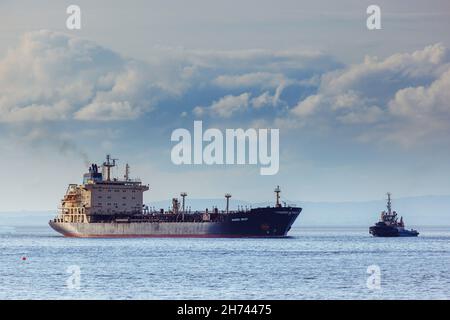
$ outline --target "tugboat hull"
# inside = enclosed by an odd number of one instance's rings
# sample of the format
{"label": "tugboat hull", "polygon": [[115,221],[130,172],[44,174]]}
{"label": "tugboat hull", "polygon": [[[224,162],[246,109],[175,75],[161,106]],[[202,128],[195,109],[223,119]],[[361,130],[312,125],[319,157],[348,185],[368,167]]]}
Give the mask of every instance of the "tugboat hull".
{"label": "tugboat hull", "polygon": [[398,230],[397,228],[393,227],[383,227],[373,226],[369,228],[369,233],[376,237],[415,237],[419,235],[418,231],[412,230]]}

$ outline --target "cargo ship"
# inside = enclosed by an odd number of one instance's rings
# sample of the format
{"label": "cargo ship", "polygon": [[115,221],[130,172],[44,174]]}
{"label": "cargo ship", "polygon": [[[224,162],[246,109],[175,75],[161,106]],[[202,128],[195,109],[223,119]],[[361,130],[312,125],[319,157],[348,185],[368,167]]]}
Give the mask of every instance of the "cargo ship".
{"label": "cargo ship", "polygon": [[419,235],[419,232],[413,229],[409,230],[405,229],[405,225],[402,216],[398,222],[398,215],[396,211],[392,211],[391,193],[387,193],[388,198],[387,201],[387,212],[382,210],[381,214],[380,221],[373,226],[369,227],[369,233],[376,237],[415,237]]}
{"label": "cargo ship", "polygon": [[177,198],[172,198],[172,208],[155,210],[144,204],[143,195],[150,188],[138,179],[130,179],[130,167],[126,163],[124,178],[120,179],[111,177],[111,169],[116,166],[117,159],[112,159],[108,154],[106,160],[101,166],[94,164],[90,165],[89,172],[84,174],[82,184],[70,184],[61,202],[57,216],[48,223],[56,231],[67,237],[96,238],[123,237],[286,237],[292,225],[303,209],[295,206],[281,205],[280,198],[280,187],[275,188],[276,200],[274,206],[251,208],[245,208],[241,207],[237,210],[229,210],[231,194],[225,194],[226,209],[220,210],[216,207],[199,211],[192,211],[185,206],[186,191],[180,193],[181,201]]}

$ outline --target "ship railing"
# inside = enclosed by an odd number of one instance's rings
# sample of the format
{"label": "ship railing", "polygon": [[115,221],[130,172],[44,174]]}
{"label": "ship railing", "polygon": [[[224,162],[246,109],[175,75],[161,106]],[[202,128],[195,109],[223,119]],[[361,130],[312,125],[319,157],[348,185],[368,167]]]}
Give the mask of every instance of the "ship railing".
{"label": "ship railing", "polygon": [[206,213],[211,214],[232,214],[243,213],[247,213],[251,212],[252,208],[245,208],[238,210],[230,210],[227,212],[226,210],[210,211],[208,208],[208,211],[204,210],[188,210],[184,211],[180,210],[177,212],[172,211],[174,210],[167,210],[161,211],[164,209],[156,210],[152,209],[146,210],[145,210],[141,213],[144,215],[165,215],[184,214],[189,215],[198,214],[202,214]]}
{"label": "ship railing", "polygon": [[[142,183],[141,179],[137,178],[132,178],[134,179],[129,178],[129,179],[123,181],[125,183],[139,184]],[[118,181],[121,182],[122,182],[122,181]]]}
{"label": "ship railing", "polygon": [[86,210],[85,209],[87,208],[78,206],[74,207],[63,207],[59,206],[58,209],[59,214],[64,215],[72,215],[85,214]]}

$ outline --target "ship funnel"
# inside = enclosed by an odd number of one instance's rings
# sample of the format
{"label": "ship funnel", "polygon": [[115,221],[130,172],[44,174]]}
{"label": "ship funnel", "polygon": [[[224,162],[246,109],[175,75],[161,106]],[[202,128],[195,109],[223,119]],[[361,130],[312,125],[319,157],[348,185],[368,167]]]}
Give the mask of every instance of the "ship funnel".
{"label": "ship funnel", "polygon": [[178,214],[179,208],[179,203],[177,198],[173,198],[172,201],[172,209],[174,214]]}

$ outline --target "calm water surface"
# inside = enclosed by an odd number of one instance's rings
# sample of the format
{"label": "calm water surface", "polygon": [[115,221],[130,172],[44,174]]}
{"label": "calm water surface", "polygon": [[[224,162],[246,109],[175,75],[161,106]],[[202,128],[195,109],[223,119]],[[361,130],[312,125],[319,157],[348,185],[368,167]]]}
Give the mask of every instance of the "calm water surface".
{"label": "calm water surface", "polygon": [[[373,238],[369,236],[367,228],[293,228],[290,238],[284,239],[76,239],[61,237],[47,227],[0,227],[0,299],[450,299],[450,228],[421,228],[421,235],[417,238]],[[381,270],[381,290],[369,290],[366,283],[368,276],[367,269],[371,265],[378,265]],[[74,265],[79,266],[81,273],[79,289],[70,289],[67,285],[67,268]]]}

